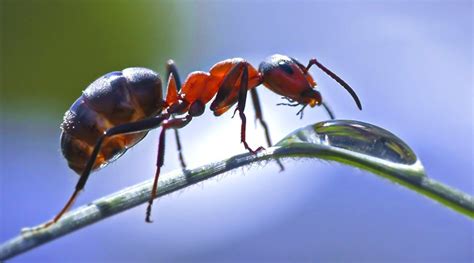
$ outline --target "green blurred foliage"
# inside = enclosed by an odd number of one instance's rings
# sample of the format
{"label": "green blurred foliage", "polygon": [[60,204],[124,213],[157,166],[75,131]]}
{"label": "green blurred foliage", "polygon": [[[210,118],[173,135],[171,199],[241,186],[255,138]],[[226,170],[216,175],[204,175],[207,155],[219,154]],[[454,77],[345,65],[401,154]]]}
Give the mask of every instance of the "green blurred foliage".
{"label": "green blurred foliage", "polygon": [[148,67],[162,72],[166,59],[179,56],[178,34],[183,34],[179,27],[179,16],[182,12],[173,2],[145,1],[1,1],[1,87],[0,100],[2,113],[15,118],[35,118],[40,116],[57,119],[93,80],[106,73],[132,66]]}

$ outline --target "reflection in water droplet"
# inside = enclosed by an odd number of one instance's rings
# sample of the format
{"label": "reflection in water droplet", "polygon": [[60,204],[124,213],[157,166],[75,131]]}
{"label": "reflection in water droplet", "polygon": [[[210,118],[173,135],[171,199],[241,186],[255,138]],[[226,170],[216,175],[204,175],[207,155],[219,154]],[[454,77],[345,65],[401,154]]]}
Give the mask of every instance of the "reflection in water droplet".
{"label": "reflection in water droplet", "polygon": [[304,142],[316,145],[322,145],[335,148],[344,149],[353,152],[385,160],[390,162],[399,164],[412,165],[417,162],[417,158],[414,152],[410,149],[408,145],[395,135],[379,127],[366,123],[356,121],[340,120],[333,120],[329,121],[321,122],[315,125],[306,127],[295,132],[280,142],[279,145],[294,142]]}
{"label": "reflection in water droplet", "polygon": [[371,124],[350,120],[332,120],[322,122],[297,130],[278,143],[277,146],[297,146],[310,147],[312,152],[318,151],[318,158],[334,160],[361,168],[386,176],[390,176],[414,183],[420,183],[422,178],[426,176],[422,165],[418,158],[408,145],[395,135],[386,130]]}
{"label": "reflection in water droplet", "polygon": [[344,121],[332,120],[334,121],[322,122],[314,126],[314,131],[317,133],[312,133],[312,136],[317,136],[322,144],[345,149],[367,155],[397,163],[408,164],[414,164],[417,159],[412,150],[401,140],[393,134],[376,126],[370,124],[354,121]]}

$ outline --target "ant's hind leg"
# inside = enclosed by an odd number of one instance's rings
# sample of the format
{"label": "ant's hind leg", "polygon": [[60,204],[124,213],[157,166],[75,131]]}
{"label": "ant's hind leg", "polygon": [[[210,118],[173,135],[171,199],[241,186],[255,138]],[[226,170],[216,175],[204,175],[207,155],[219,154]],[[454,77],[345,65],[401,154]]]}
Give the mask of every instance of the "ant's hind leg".
{"label": "ant's hind leg", "polygon": [[97,141],[85,167],[77,183],[74,191],[64,207],[62,209],[53,219],[45,224],[44,227],[47,227],[58,221],[70,208],[74,202],[77,197],[79,193],[84,187],[88,179],[101,148],[103,143],[106,138],[116,135],[123,134],[145,131],[153,129],[160,126],[163,121],[169,118],[168,114],[163,114],[156,117],[122,125],[116,126],[107,130]]}

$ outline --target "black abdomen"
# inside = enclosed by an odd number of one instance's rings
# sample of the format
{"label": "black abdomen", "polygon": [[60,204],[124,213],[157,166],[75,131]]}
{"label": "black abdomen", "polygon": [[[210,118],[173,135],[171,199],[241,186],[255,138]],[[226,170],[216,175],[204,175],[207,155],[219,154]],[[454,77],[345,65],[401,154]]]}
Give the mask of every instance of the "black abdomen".
{"label": "black abdomen", "polygon": [[[67,160],[70,168],[81,174],[97,140],[106,130],[112,127],[154,116],[162,110],[162,90],[161,81],[158,74],[151,70],[143,68],[128,68],[121,71],[109,73],[99,78],[87,87],[66,113],[62,124],[61,145],[62,153]],[[114,136],[105,140],[93,169],[102,167],[121,156],[126,150],[136,144],[145,136],[146,132]]]}

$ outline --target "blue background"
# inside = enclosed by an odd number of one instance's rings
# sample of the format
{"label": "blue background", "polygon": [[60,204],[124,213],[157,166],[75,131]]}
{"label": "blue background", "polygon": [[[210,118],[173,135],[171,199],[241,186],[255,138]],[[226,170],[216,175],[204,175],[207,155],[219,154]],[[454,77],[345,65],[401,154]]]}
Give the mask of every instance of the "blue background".
{"label": "blue background", "polygon": [[[37,108],[29,108],[21,101],[2,99],[0,137],[0,241],[5,241],[17,234],[22,227],[35,225],[52,217],[62,206],[71,193],[77,178],[68,168],[59,151],[59,126],[63,113],[86,85],[102,74],[129,66],[145,66],[162,70],[166,58],[175,58],[183,77],[193,70],[208,70],[215,62],[232,57],[244,57],[256,66],[268,55],[279,53],[295,57],[304,63],[314,56],[350,83],[362,100],[364,111],[358,111],[349,95],[331,79],[315,68],[311,71],[324,98],[330,103],[338,118],[362,120],[386,128],[399,136],[411,146],[423,163],[429,176],[473,195],[473,28],[472,24],[473,4],[469,1],[412,1],[258,2],[236,1],[232,2],[185,2],[173,7],[166,22],[159,16],[150,18],[154,12],[167,13],[153,5],[137,12],[131,3],[126,9],[137,16],[136,27],[146,20],[147,31],[142,37],[152,39],[152,43],[137,42],[116,52],[117,56],[129,48],[139,52],[141,45],[146,45],[146,59],[123,59],[108,67],[84,76],[74,74],[79,80],[55,84],[76,94],[49,108],[46,100]],[[17,257],[11,262],[176,261],[371,261],[473,262],[473,224],[471,220],[415,193],[369,173],[335,163],[315,160],[285,160],[286,171],[280,174],[275,163],[242,168],[160,199],[154,206],[154,224],[144,224],[145,206],[141,206],[86,228]],[[191,167],[245,152],[239,141],[239,119],[231,119],[230,112],[217,119],[207,109],[205,115],[195,120],[181,131],[185,157]],[[154,174],[157,136],[155,131],[118,161],[93,175],[76,206],[150,178]],[[303,121],[294,116],[298,109],[274,106],[281,98],[261,86],[260,91],[264,115],[270,126],[272,138],[276,141],[295,129],[328,118],[322,109],[307,109]],[[92,59],[79,37],[88,38],[88,31],[79,36],[65,29],[63,36],[74,35],[79,43],[72,53],[80,54],[67,64],[73,72],[78,65],[95,64],[94,60],[115,59],[114,54],[98,52]],[[174,142],[169,135],[164,172],[179,168]],[[248,135],[250,146],[264,145],[263,131],[249,122]],[[52,75],[63,66],[57,61],[57,67],[41,68],[41,58],[36,57],[37,68]],[[120,38],[100,40],[112,47],[120,44]],[[4,26],[1,33],[4,38],[16,28]],[[9,88],[28,91],[31,87],[24,84]],[[2,60],[2,76],[10,65]],[[4,44],[2,54],[13,52]],[[247,107],[249,119],[253,117],[252,107]],[[105,12],[114,10],[114,5],[101,9]],[[2,92],[8,89],[2,80]],[[49,86],[40,87],[47,94]]]}

